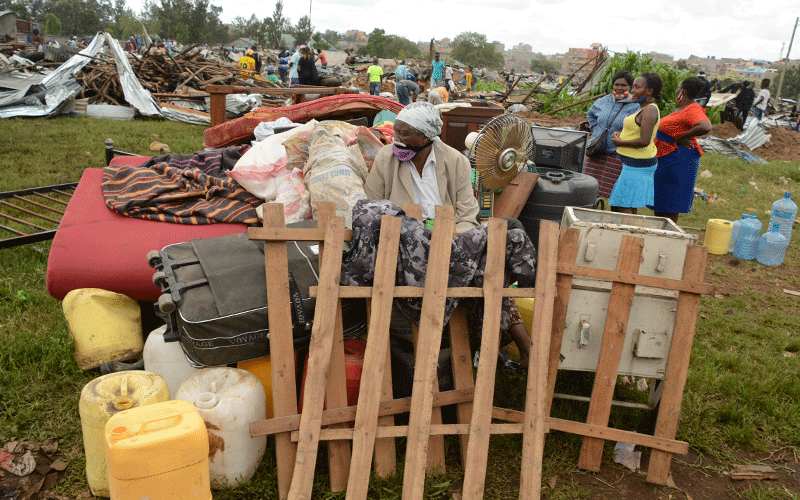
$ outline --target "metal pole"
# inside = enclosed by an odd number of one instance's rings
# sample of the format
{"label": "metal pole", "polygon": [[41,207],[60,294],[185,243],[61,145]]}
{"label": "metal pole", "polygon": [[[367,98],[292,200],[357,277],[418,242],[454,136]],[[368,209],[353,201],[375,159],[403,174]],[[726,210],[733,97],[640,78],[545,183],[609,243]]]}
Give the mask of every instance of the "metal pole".
{"label": "metal pole", "polygon": [[800,23],[800,17],[798,17],[794,26],[792,35],[787,52],[784,65],[782,69],[775,100],[777,104],[780,102],[782,86],[783,84],[786,68],[789,63],[789,57],[798,23]]}

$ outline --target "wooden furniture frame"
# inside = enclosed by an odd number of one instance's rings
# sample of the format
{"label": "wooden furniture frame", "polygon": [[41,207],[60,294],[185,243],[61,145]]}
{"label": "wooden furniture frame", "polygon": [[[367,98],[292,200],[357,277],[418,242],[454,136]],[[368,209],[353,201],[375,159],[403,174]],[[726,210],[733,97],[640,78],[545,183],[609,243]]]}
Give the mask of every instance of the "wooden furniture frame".
{"label": "wooden furniture frame", "polygon": [[[536,288],[504,289],[505,219],[489,219],[486,273],[483,288],[447,288],[449,256],[455,224],[452,208],[438,206],[424,288],[394,286],[401,219],[383,216],[374,281],[371,287],[339,287],[343,242],[351,237],[341,218],[333,217],[333,206],[320,207],[319,229],[285,229],[281,206],[276,203],[265,206],[264,228],[249,228],[249,238],[265,241],[274,409],[276,418],[251,423],[251,435],[276,434],[279,498],[310,499],[319,441],[327,440],[332,491],[347,490],[347,499],[366,499],[373,456],[377,475],[385,475],[395,471],[394,437],[407,437],[402,498],[423,499],[425,474],[444,464],[444,451],[439,442],[445,434],[459,434],[465,474],[463,498],[482,499],[491,433],[523,433],[520,498],[539,498],[547,403],[547,365],[556,281],[557,223],[544,221],[540,230]],[[332,319],[313,323],[302,415],[298,416],[295,389],[285,241],[293,240],[321,240],[321,263],[315,317]],[[498,331],[502,297],[536,296],[525,413],[491,407],[499,341]],[[388,360],[390,305],[395,297],[422,297],[423,303],[416,348],[415,373],[411,398],[392,399]],[[456,390],[438,393],[436,369],[442,333],[446,297],[483,297],[485,304],[481,359],[473,388],[471,355],[462,316],[454,314],[450,333]],[[372,298],[369,334],[358,406],[345,408],[340,299],[351,297]],[[436,409],[445,404],[458,404],[458,424],[440,424]],[[410,411],[408,426],[395,426],[391,415]],[[492,423],[492,419],[513,421],[507,424]],[[353,428],[335,426],[355,421]],[[409,213],[420,210],[406,207]]]}
{"label": "wooden furniture frame", "polygon": [[[617,268],[612,271],[575,265],[578,249],[579,229],[562,227],[558,250],[558,270],[549,359],[548,390],[548,415],[553,396],[573,276],[583,276],[612,282],[611,294],[586,424],[551,418],[547,420],[550,428],[584,435],[578,466],[584,469],[599,472],[605,440],[610,439],[632,443],[652,448],[646,481],[661,485],[666,485],[672,453],[688,454],[688,443],[675,440],[695,330],[700,294],[713,294],[715,287],[703,282],[707,259],[707,250],[704,246],[691,245],[687,247],[682,280],[674,280],[638,274],[644,239],[632,236],[624,236],[620,247]],[[623,344],[636,284],[679,291],[676,318],[654,435],[648,435],[608,428],[608,424]]]}
{"label": "wooden furniture frame", "polygon": [[357,92],[350,89],[339,87],[326,87],[297,85],[290,88],[276,88],[254,87],[223,85],[207,85],[204,90],[210,94],[210,105],[211,127],[216,126],[226,121],[226,111],[225,96],[229,94],[243,93],[250,94],[258,94],[280,96],[292,96],[294,105],[305,102],[307,94],[331,95],[337,95]]}

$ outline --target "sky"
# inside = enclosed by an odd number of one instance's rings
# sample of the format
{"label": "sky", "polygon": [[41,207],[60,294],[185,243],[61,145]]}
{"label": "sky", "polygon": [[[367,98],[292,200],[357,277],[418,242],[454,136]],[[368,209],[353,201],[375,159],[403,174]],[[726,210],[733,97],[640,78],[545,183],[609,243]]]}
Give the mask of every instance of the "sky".
{"label": "sky", "polygon": [[[691,55],[725,57],[774,61],[785,55],[796,19],[800,14],[800,2],[795,0],[659,0],[608,2],[593,0],[437,0],[426,2],[405,2],[394,0],[284,0],[284,14],[294,25],[303,15],[310,15],[315,31],[358,29],[368,34],[375,28],[383,29],[388,34],[403,36],[415,42],[456,37],[459,33],[471,31],[486,35],[487,41],[502,41],[507,49],[519,43],[529,43],[535,52],[546,54],[564,53],[571,47],[587,47],[597,41],[613,52],[631,50],[647,52],[654,51],[672,55],[677,59],[687,58]],[[211,4],[223,7],[222,20],[229,23],[237,16],[249,18],[254,13],[258,18],[271,17],[275,5],[272,0],[212,0]],[[790,54],[794,60],[800,57],[800,32]],[[128,0],[128,6],[138,12],[140,0]]]}

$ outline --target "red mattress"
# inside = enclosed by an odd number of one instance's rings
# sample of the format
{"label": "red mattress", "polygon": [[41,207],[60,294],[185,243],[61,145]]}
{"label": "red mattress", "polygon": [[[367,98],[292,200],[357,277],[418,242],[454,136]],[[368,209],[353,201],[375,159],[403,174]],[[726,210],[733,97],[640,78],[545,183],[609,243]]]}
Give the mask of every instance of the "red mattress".
{"label": "red mattress", "polygon": [[253,138],[254,129],[259,123],[274,121],[281,117],[285,117],[296,123],[304,123],[312,119],[322,120],[329,119],[349,119],[363,116],[371,118],[384,109],[398,114],[404,106],[395,101],[382,97],[363,94],[344,94],[325,97],[287,107],[271,108],[262,107],[250,112],[243,116],[204,130],[204,142],[206,147],[213,147],[220,148],[240,144]]}
{"label": "red mattress", "polygon": [[[156,301],[161,292],[150,282],[154,271],[146,262],[146,253],[151,250],[159,250],[170,244],[196,239],[227,235],[246,231],[247,226],[239,224],[184,225],[124,217],[110,210],[105,206],[102,190],[102,169],[86,169],[66,209],[51,246],[47,270],[47,288],[51,296],[60,300],[71,290],[81,288],[99,288],[124,294],[136,300]],[[129,164],[138,165],[148,157],[115,157],[111,164]]]}

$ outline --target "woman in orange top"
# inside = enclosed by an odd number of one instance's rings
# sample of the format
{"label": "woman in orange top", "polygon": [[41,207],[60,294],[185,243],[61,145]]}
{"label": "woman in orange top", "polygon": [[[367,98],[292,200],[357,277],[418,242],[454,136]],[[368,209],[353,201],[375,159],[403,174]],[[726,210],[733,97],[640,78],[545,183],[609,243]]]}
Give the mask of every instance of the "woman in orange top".
{"label": "woman in orange top", "polygon": [[678,213],[690,213],[693,205],[695,182],[699,167],[699,159],[703,152],[695,137],[711,132],[712,127],[702,107],[694,101],[703,90],[704,84],[698,77],[690,77],[681,82],[676,92],[677,109],[672,113],[661,120],[656,136],[655,143],[657,148],[658,166],[654,175],[654,203],[650,207],[657,216],[668,217],[677,223]]}

